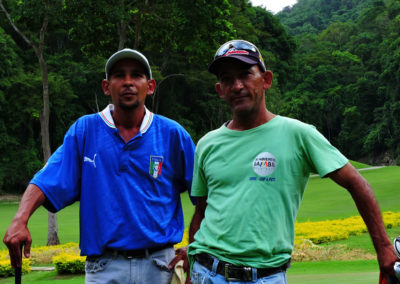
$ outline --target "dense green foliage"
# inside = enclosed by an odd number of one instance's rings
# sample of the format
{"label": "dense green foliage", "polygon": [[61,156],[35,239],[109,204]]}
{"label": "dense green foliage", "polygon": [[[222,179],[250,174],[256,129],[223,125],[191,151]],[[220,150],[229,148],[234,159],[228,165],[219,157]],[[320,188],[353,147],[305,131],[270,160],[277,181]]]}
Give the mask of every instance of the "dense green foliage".
{"label": "dense green foliage", "polygon": [[354,160],[369,156],[371,162],[399,163],[400,149],[400,60],[400,0],[355,0],[351,1],[337,0],[299,0],[295,6],[285,9],[278,16],[291,34],[295,36],[298,47],[296,55],[297,77],[293,80],[285,93],[284,113],[313,124],[335,145]]}
{"label": "dense green foliage", "polygon": [[[100,83],[104,76],[104,63],[112,53],[123,47],[138,48],[148,57],[158,84],[155,94],[147,99],[146,105],[150,110],[178,121],[189,131],[195,142],[208,131],[218,127],[229,118],[229,110],[214,91],[215,77],[207,72],[207,66],[218,46],[229,39],[240,38],[252,41],[260,48],[267,65],[274,73],[274,83],[267,95],[267,107],[273,112],[294,117],[315,125],[332,143],[340,148],[349,158],[374,157],[385,154],[391,162],[400,156],[400,120],[399,88],[400,84],[400,37],[398,28],[400,23],[400,4],[399,0],[377,1],[359,1],[300,0],[298,4],[275,16],[261,7],[252,7],[248,0],[174,1],[151,0],[75,1],[69,0],[46,6],[40,0],[1,0],[17,27],[32,38],[37,39],[43,17],[49,17],[43,52],[48,66],[50,102],[50,137],[52,152],[62,143],[63,135],[68,128],[79,116],[101,110],[110,102],[102,93]],[[0,192],[21,192],[31,177],[43,164],[40,130],[40,119],[42,108],[42,79],[38,62],[34,52],[15,31],[6,17],[0,17],[0,50],[3,58],[0,62]]]}

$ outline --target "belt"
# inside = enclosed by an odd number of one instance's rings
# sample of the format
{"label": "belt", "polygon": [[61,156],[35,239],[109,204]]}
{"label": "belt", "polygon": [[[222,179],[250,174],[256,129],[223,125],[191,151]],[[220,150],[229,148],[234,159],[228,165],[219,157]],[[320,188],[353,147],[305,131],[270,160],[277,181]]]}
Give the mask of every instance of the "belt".
{"label": "belt", "polygon": [[173,244],[168,244],[158,247],[145,249],[131,250],[119,250],[106,248],[106,253],[110,253],[114,255],[120,255],[128,259],[137,258],[145,258],[149,256],[151,254],[164,249],[169,248],[173,248]]}
{"label": "belt", "polygon": [[[223,275],[227,281],[253,281],[252,273],[253,267],[237,266],[232,264],[224,261],[220,260],[216,269],[216,273]],[[256,268],[257,274],[257,279],[265,277],[281,272],[285,271],[289,266],[290,261],[279,267],[273,268]],[[210,270],[212,270],[213,263],[215,258],[207,254],[203,253],[201,254],[196,254],[194,257],[197,262],[205,267]]]}

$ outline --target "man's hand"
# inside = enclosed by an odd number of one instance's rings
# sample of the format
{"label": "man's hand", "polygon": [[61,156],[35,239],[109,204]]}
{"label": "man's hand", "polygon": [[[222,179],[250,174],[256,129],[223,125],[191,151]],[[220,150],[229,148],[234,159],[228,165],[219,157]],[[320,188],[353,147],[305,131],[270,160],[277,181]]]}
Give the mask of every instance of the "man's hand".
{"label": "man's hand", "polygon": [[22,255],[21,251],[24,246],[24,253],[25,257],[30,258],[30,251],[32,240],[31,235],[27,227],[28,221],[30,217],[33,213],[39,206],[45,202],[46,198],[40,188],[33,184],[29,184],[22,198],[17,212],[4,237],[3,241],[9,249],[10,259],[12,267],[22,267]]}
{"label": "man's hand", "polygon": [[30,232],[25,224],[21,225],[18,221],[14,219],[12,223],[9,227],[4,237],[3,242],[5,243],[9,250],[10,259],[12,267],[22,267],[22,254],[21,250],[24,249],[24,256],[29,259],[30,255],[30,251],[32,240]]}
{"label": "man's hand", "polygon": [[186,273],[186,284],[190,284],[190,273],[189,264],[187,256],[187,246],[180,248],[175,251],[176,256],[175,257],[170,263],[168,267],[171,271],[173,271],[176,264],[181,260],[183,260],[184,261],[183,268]]}
{"label": "man's hand", "polygon": [[378,252],[377,251],[378,262],[380,267],[380,271],[383,277],[388,279],[393,278],[395,278],[394,269],[394,263],[399,260],[398,259],[393,249],[393,247],[391,244],[382,249]]}

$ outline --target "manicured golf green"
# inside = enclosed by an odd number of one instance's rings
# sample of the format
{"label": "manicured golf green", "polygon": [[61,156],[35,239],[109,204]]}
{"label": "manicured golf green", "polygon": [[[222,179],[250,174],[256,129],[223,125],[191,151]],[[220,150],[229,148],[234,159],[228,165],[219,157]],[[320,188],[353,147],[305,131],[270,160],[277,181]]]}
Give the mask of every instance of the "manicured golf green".
{"label": "manicured golf green", "polygon": [[[49,284],[81,284],[85,283],[84,275],[78,275],[60,276],[54,271],[49,272],[45,271],[34,271],[22,276],[22,283],[26,283]],[[0,278],[0,284],[10,284],[14,283],[14,277],[10,277],[5,279]]]}
{"label": "manicured golf green", "polygon": [[331,261],[327,262],[305,262],[293,263],[292,267],[288,271],[288,282],[298,284],[335,284],[339,283],[364,284],[376,284],[379,278],[378,265],[376,261]]}
{"label": "manicured golf green", "polygon": [[[301,204],[297,219],[300,223],[308,220],[313,221],[318,221],[330,219],[335,219],[358,215],[358,212],[350,195],[347,191],[336,184],[328,178],[311,177],[305,192],[302,204]],[[371,185],[382,211],[391,211],[398,212],[400,209],[400,197],[398,193],[400,185],[400,167],[396,166],[383,167],[385,168],[359,171],[367,180]]]}
{"label": "manicured golf green", "polygon": [[[331,219],[345,218],[350,216],[359,215],[353,201],[347,191],[337,185],[328,178],[311,177],[306,189],[304,197],[299,211],[297,220],[301,222],[309,220],[316,221]],[[396,166],[383,167],[385,168],[361,171],[360,172],[369,182],[372,186],[382,211],[391,211],[398,212],[400,209],[400,196],[398,192],[400,185],[400,167]],[[58,212],[59,232],[59,236],[62,243],[79,241],[79,203],[76,203]],[[33,239],[33,245],[38,246],[45,245],[47,241],[47,211],[43,208],[39,208],[33,215],[29,224]],[[9,225],[17,209],[17,203],[0,203],[0,236],[4,235],[6,229]],[[187,227],[193,215],[194,209],[186,193],[182,195],[183,208],[185,219],[185,227]],[[0,242],[0,249],[5,248],[4,244]]]}
{"label": "manicured golf green", "polygon": [[[306,262],[294,263],[288,274],[289,283],[303,284],[322,283],[326,284],[335,283],[377,283],[378,277],[378,267],[376,261],[328,261],[326,262]],[[329,179],[322,179],[318,177],[311,177],[298,215],[298,222],[309,220],[314,221],[343,218],[358,215],[355,205],[347,191],[341,188]],[[382,211],[390,211],[399,212],[400,197],[398,191],[400,184],[400,167],[391,166],[385,168],[361,171],[362,175],[367,179],[372,186]],[[59,236],[62,243],[79,241],[79,202],[58,213],[59,229]],[[29,227],[32,234],[34,246],[46,245],[47,236],[47,211],[41,208],[36,211],[30,220]],[[84,283],[84,277],[61,277],[52,272],[33,272],[23,277],[23,283]],[[0,202],[0,236],[3,236],[15,213],[18,205],[14,203]],[[361,248],[374,252],[368,233],[363,235],[351,237],[347,240],[338,242],[347,244],[352,248]],[[189,199],[187,194],[182,194],[182,201],[186,227],[188,226],[194,212],[194,208]],[[388,229],[388,233],[391,238],[400,235],[400,228]],[[0,279],[0,283],[13,283],[13,278]],[[0,243],[0,249],[5,249],[4,243]]]}
{"label": "manicured golf green", "polygon": [[[333,261],[331,262],[308,262],[294,263],[287,273],[288,283],[303,284],[334,284],[341,283],[364,284],[374,284],[378,282],[379,275],[376,261]],[[59,276],[53,271],[51,272],[32,272],[22,277],[22,283],[51,284],[49,283],[73,284],[84,283],[84,276]],[[4,279],[0,279],[0,284],[7,283],[14,283],[14,279],[11,277]]]}

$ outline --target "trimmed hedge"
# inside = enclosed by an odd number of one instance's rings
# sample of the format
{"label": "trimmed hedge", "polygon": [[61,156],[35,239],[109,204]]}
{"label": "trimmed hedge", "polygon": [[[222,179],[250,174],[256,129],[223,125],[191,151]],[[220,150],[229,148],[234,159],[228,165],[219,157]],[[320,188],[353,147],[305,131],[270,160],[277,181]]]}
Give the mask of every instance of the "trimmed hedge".
{"label": "trimmed hedge", "polygon": [[86,257],[84,257],[77,255],[63,253],[63,254],[58,255],[53,257],[53,263],[55,266],[56,270],[58,274],[84,274],[85,272],[85,263]]}
{"label": "trimmed hedge", "polygon": [[[9,277],[14,275],[15,273],[14,268],[12,268],[11,264],[9,259],[2,259],[4,260],[0,260],[0,277]],[[24,274],[29,273],[31,270],[30,264],[30,260],[28,259],[23,259],[22,262],[22,270],[21,268],[22,274]]]}

